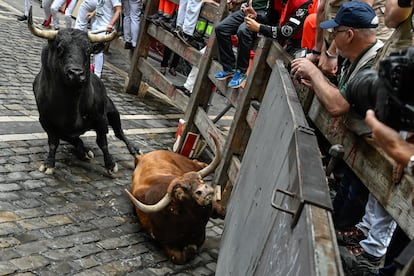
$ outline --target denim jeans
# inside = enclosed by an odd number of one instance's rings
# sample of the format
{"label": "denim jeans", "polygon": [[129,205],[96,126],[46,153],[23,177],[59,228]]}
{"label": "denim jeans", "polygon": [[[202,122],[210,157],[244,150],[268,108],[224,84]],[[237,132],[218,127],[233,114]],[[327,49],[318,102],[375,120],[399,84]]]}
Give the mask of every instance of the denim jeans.
{"label": "denim jeans", "polygon": [[[223,70],[228,71],[233,69],[237,69],[244,73],[247,71],[250,57],[250,51],[253,47],[257,34],[247,29],[244,20],[245,14],[240,10],[235,12],[234,12],[221,21],[215,28],[216,38],[219,54],[219,61],[223,67]],[[237,56],[236,58],[233,52],[233,47],[231,39],[231,35],[237,35],[238,41]],[[265,14],[266,10],[257,11],[258,17]]]}
{"label": "denim jeans", "polygon": [[391,216],[387,212],[378,200],[370,193],[369,195],[364,217],[363,217],[361,222],[355,226],[362,231],[367,237],[367,239],[361,241],[360,244],[364,249],[368,253],[376,257],[380,257],[386,254],[387,248],[390,243],[392,236],[397,224]]}

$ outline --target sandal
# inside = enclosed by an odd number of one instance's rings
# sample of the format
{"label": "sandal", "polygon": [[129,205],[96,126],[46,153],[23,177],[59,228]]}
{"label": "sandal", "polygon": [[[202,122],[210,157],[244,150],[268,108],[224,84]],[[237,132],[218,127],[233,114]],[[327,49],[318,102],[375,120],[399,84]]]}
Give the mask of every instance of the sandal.
{"label": "sandal", "polygon": [[347,230],[337,230],[336,233],[337,241],[339,245],[352,246],[359,245],[359,241],[366,239],[366,237],[362,231],[355,227],[353,227]]}

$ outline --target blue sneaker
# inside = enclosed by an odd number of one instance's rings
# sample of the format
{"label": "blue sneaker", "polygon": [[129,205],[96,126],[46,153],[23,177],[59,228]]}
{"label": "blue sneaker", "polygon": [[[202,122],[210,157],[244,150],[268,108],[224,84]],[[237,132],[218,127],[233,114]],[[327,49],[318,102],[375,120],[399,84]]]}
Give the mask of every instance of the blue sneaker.
{"label": "blue sneaker", "polygon": [[228,71],[223,70],[215,74],[215,78],[219,80],[224,80],[228,78],[233,77],[234,73],[234,70]]}
{"label": "blue sneaker", "polygon": [[247,75],[245,73],[241,73],[241,72],[237,70],[234,75],[231,81],[228,83],[228,87],[231,88],[239,88],[242,84],[245,79],[246,81]]}

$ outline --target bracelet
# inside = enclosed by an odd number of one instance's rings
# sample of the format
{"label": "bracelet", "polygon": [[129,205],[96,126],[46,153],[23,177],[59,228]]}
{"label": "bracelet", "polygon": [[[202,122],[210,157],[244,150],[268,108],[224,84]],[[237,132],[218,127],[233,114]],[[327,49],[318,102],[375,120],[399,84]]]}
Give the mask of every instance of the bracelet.
{"label": "bracelet", "polygon": [[315,55],[320,55],[321,53],[321,52],[314,49],[312,49],[311,53]]}
{"label": "bracelet", "polygon": [[332,54],[327,50],[326,49],[325,53],[327,57],[332,59],[337,58],[337,55],[334,55]]}

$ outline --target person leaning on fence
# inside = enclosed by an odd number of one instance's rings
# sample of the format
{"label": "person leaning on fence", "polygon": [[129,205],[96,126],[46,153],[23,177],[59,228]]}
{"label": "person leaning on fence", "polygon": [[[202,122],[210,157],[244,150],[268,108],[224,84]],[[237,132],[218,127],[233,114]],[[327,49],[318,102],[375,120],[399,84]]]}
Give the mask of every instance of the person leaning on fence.
{"label": "person leaning on fence", "polygon": [[[325,29],[333,28],[332,34],[339,54],[345,58],[340,74],[338,87],[333,86],[312,62],[305,58],[292,60],[292,73],[293,77],[312,89],[322,104],[332,116],[338,116],[345,115],[350,109],[350,105],[347,99],[347,87],[354,76],[362,70],[370,68],[378,51],[384,44],[376,38],[376,29],[378,25],[378,18],[371,6],[363,2],[352,1],[343,4],[334,19],[321,22],[320,27]],[[337,231],[337,238],[340,245],[340,253],[345,272],[349,275],[371,275],[378,272],[395,228],[396,224],[377,200],[370,193],[362,221],[355,227],[357,231],[352,231],[353,235],[345,235]]]}
{"label": "person leaning on fence", "polygon": [[[315,44],[312,53],[309,57],[313,62],[317,62],[322,71],[328,76],[334,77],[330,80],[335,80],[335,76],[342,61],[338,61],[338,57],[336,49],[335,42],[327,31],[323,31],[319,26],[316,31]],[[392,32],[392,29],[386,27],[384,23],[384,16],[385,0],[359,0],[372,6],[379,19],[379,27],[377,31],[377,38],[378,38],[384,41],[388,39]],[[320,0],[317,10],[316,24],[321,21],[330,19],[334,17],[342,3],[350,1],[348,0]]]}
{"label": "person leaning on fence", "polygon": [[279,0],[274,0],[281,2],[279,3],[284,6],[277,26],[271,26],[259,23],[255,20],[255,16],[245,16],[245,22],[248,30],[261,34],[267,37],[270,37],[278,41],[281,45],[285,47],[286,51],[293,56],[295,52],[301,48],[301,41],[303,24],[308,14],[308,7],[312,4],[312,0],[289,0],[283,5],[283,2]]}
{"label": "person leaning on fence", "polygon": [[124,48],[131,50],[132,53],[136,47],[138,38],[143,4],[142,0],[122,0],[123,10],[124,8],[123,30],[124,42],[125,40]]}
{"label": "person leaning on fence", "polygon": [[88,14],[94,11],[96,8],[98,1],[99,0],[83,0],[79,7],[78,12],[76,19],[74,28],[77,29],[84,31],[87,31],[88,27],[88,23],[90,19]]}
{"label": "person leaning on fence", "polygon": [[[239,10],[232,13],[215,26],[216,40],[218,48],[218,55],[219,61],[223,68],[223,70],[215,74],[215,78],[219,80],[224,80],[233,77],[228,86],[231,88],[237,88],[241,86],[243,82],[247,77],[246,73],[249,63],[250,51],[253,47],[254,41],[256,37],[256,33],[248,30],[244,21],[245,16],[252,10],[254,10],[256,15],[256,20],[260,23],[266,23],[267,18],[266,14],[268,5],[268,0],[249,0],[248,3],[244,3]],[[237,57],[234,55],[231,36],[237,35],[238,40]]]}
{"label": "person leaning on fence", "polygon": [[[96,9],[92,12],[88,13],[87,18],[94,18],[91,30],[98,33],[99,32],[103,34],[113,32],[115,26],[119,19],[120,15],[122,11],[122,7],[121,0],[99,0],[96,6]],[[94,55],[94,67],[93,65],[95,75],[101,78],[104,61],[104,55],[103,51]]]}

